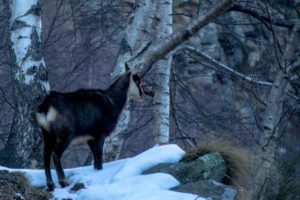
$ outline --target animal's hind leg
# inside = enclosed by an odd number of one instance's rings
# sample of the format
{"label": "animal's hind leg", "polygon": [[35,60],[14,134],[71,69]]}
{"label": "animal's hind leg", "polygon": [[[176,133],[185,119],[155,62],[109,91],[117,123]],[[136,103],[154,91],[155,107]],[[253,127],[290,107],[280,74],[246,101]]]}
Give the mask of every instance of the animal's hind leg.
{"label": "animal's hind leg", "polygon": [[49,136],[45,130],[43,130],[44,142],[44,165],[46,178],[48,190],[53,191],[54,189],[54,184],[52,179],[50,166],[51,158],[51,154],[53,150],[52,142],[51,139],[53,138],[49,137]]}
{"label": "animal's hind leg", "polygon": [[56,148],[52,155],[52,156],[56,170],[59,182],[62,188],[68,185],[68,182],[66,177],[64,173],[64,171],[61,162],[61,158],[62,154],[66,148],[68,146],[66,145],[62,146],[61,144],[57,146],[59,146],[62,148],[57,149]]}

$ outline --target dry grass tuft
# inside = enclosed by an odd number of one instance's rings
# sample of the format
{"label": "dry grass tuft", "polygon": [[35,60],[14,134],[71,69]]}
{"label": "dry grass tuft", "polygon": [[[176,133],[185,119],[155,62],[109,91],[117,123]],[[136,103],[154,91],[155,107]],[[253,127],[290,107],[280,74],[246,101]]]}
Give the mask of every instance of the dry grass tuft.
{"label": "dry grass tuft", "polygon": [[232,142],[224,140],[217,138],[211,138],[205,141],[201,141],[196,148],[188,150],[187,151],[186,155],[182,158],[181,162],[186,162],[191,161],[201,156],[210,152],[220,152],[224,159],[227,165],[228,169],[226,176],[222,182],[228,184],[235,186],[238,191],[237,195],[235,199],[238,200],[250,200],[253,189],[253,168],[251,164],[252,159],[253,155],[246,149],[233,144]]}

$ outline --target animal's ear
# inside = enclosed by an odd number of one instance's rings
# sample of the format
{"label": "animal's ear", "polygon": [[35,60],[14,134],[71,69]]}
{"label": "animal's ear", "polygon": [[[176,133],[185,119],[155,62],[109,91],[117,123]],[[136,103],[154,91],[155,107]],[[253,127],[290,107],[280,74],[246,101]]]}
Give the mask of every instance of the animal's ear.
{"label": "animal's ear", "polygon": [[125,64],[125,69],[127,73],[130,69],[126,61]]}

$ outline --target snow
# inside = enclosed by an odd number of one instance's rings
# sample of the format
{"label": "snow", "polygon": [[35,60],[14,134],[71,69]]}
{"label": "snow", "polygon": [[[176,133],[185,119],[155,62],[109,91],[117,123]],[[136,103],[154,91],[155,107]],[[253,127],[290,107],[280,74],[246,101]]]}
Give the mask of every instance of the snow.
{"label": "snow", "polygon": [[[205,199],[193,194],[170,191],[169,189],[180,184],[175,178],[168,174],[162,173],[155,173],[146,175],[142,175],[143,171],[152,167],[160,163],[175,163],[179,161],[184,154],[184,151],[176,145],[166,145],[162,146],[156,146],[134,157],[115,161],[104,164],[103,169],[98,171],[89,166],[69,169],[65,169],[65,173],[68,178],[70,186],[63,188],[60,187],[54,170],[51,171],[56,187],[53,193],[53,199],[58,200],[68,198],[75,200],[85,199],[90,200],[175,200],[203,200]],[[17,171],[24,172],[29,181],[35,186],[45,186],[46,182],[44,172],[44,170],[16,169],[11,169],[0,166],[0,170],[5,169],[11,171]],[[75,192],[70,191],[70,189],[74,184],[79,182],[84,183],[86,188]]]}

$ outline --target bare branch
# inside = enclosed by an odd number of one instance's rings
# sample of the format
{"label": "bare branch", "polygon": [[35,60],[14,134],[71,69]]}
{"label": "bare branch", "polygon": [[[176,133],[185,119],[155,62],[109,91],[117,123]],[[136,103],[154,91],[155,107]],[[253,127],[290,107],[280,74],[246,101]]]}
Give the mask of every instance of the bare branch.
{"label": "bare branch", "polygon": [[265,86],[272,86],[272,84],[271,82],[255,80],[252,78],[234,70],[233,69],[218,61],[204,53],[200,51],[193,47],[185,45],[185,46],[182,47],[183,50],[186,50],[191,51],[195,53],[207,62],[208,62],[221,70],[231,74],[232,75],[237,78],[254,84]]}
{"label": "bare branch", "polygon": [[287,92],[287,95],[294,99],[294,100],[299,101],[300,101],[299,97],[298,97],[290,92]]}
{"label": "bare branch", "polygon": [[172,34],[171,35],[156,42],[151,44],[143,53],[134,59],[129,61],[128,64],[132,67],[139,69],[143,75],[154,63],[155,63],[171,51],[177,46],[188,40],[192,36],[211,21],[227,11],[234,2],[234,0],[223,0],[203,16],[199,16],[194,20],[190,23]]}
{"label": "bare branch", "polygon": [[[278,66],[282,69],[284,67],[281,65],[281,61],[280,57],[283,54],[281,50],[280,45],[277,39],[277,36],[274,30],[273,25],[271,22],[270,27],[270,28],[272,35],[274,43],[274,47],[275,55],[276,55],[275,57],[277,61]],[[271,19],[271,15],[270,14],[268,5],[266,1],[267,0],[264,0],[265,6],[266,11],[269,18]],[[280,52],[280,55],[279,54]]]}
{"label": "bare branch", "polygon": [[0,89],[0,90],[2,94],[4,102],[6,102],[11,108],[16,109],[14,107],[6,97],[5,92],[1,86]]}
{"label": "bare branch", "polygon": [[291,29],[293,28],[294,24],[295,23],[284,20],[280,19],[272,19],[268,16],[264,15],[264,14],[259,12],[255,9],[243,6],[238,4],[234,4],[228,11],[234,11],[244,13],[249,15],[257,19],[263,23],[266,24],[273,24],[277,26],[285,27]]}

